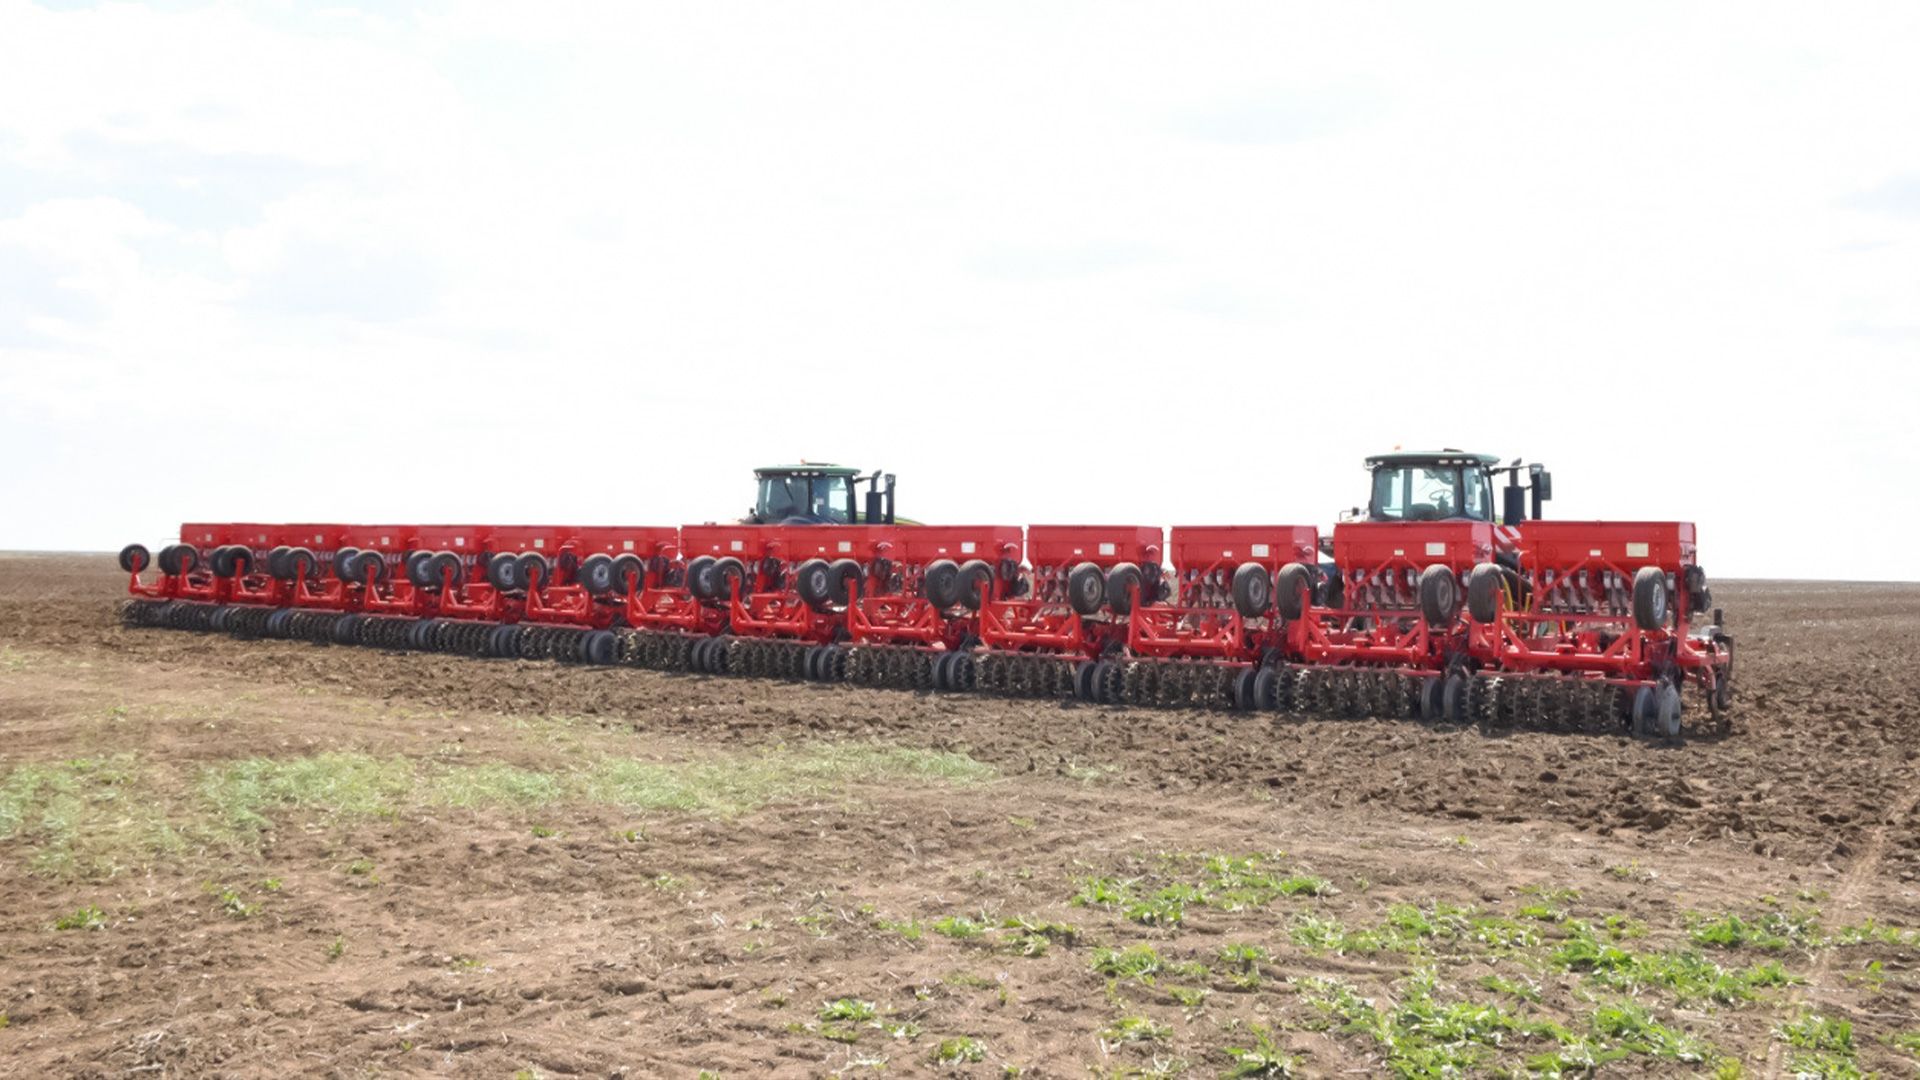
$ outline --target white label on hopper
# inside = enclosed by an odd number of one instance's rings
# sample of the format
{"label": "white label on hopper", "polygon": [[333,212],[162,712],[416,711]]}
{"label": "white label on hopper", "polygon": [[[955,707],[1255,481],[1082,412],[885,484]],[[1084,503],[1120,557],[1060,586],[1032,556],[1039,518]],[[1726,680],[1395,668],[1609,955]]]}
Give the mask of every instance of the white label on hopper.
{"label": "white label on hopper", "polygon": [[1099,553],[1104,556],[1110,556],[1116,554],[1116,544],[1108,542],[1104,542],[1099,545]]}
{"label": "white label on hopper", "polygon": [[380,541],[380,545],[383,547],[391,546],[391,542],[389,537],[383,536]]}
{"label": "white label on hopper", "polygon": [[837,545],[837,550],[841,553],[847,553],[851,551],[851,541],[839,541]]}
{"label": "white label on hopper", "polygon": [[1401,557],[1405,555],[1404,549],[1395,549],[1393,554],[1397,557]]}
{"label": "white label on hopper", "polygon": [[536,538],[534,541],[534,547],[537,549],[544,549],[544,538]]}
{"label": "white label on hopper", "polygon": [[976,548],[976,544],[971,541],[962,541],[960,547],[962,554],[971,554],[975,552]]}
{"label": "white label on hopper", "polygon": [[1649,544],[1644,542],[1630,542],[1626,544],[1626,557],[1635,558],[1644,558],[1649,556]]}
{"label": "white label on hopper", "polygon": [[1250,553],[1252,557],[1259,558],[1269,557],[1270,551],[1269,545],[1262,543],[1252,544]]}
{"label": "white label on hopper", "polygon": [[734,551],[739,551],[743,550],[743,541],[735,539],[730,542],[730,549]]}
{"label": "white label on hopper", "polygon": [[1445,542],[1428,542],[1425,547],[1425,551],[1428,556],[1444,556],[1447,552],[1447,546]]}
{"label": "white label on hopper", "polygon": [[454,540],[454,547],[464,547],[464,537],[456,537]]}
{"label": "white label on hopper", "polygon": [[1590,557],[1594,557],[1596,558],[1600,557],[1604,554],[1601,549],[1590,549]]}
{"label": "white label on hopper", "polygon": [[623,550],[628,551],[632,551],[634,548],[634,541],[630,540],[623,540]]}

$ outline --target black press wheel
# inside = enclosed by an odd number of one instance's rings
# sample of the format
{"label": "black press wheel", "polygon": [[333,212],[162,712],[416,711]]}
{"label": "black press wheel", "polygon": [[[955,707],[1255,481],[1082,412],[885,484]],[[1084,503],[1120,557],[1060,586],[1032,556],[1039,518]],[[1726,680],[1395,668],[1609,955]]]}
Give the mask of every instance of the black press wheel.
{"label": "black press wheel", "polygon": [[595,665],[606,666],[614,663],[618,642],[613,632],[603,629],[588,632],[581,643],[580,653],[584,662]]}
{"label": "black press wheel", "polygon": [[337,549],[332,557],[331,568],[334,577],[342,581],[352,581],[351,575],[353,562],[360,556],[359,549],[348,546]]}
{"label": "black press wheel", "polygon": [[1468,676],[1456,670],[1445,676],[1440,685],[1440,720],[1449,723],[1463,723],[1467,720]]}
{"label": "black press wheel", "polygon": [[436,584],[431,569],[431,563],[434,557],[434,552],[426,550],[415,550],[407,553],[401,562],[406,580],[417,588],[430,589]]}

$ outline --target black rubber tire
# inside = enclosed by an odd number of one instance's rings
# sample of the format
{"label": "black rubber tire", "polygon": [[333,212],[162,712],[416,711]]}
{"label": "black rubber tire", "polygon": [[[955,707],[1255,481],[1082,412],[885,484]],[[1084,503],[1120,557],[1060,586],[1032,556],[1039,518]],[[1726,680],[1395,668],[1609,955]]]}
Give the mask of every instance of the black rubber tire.
{"label": "black rubber tire", "polygon": [[312,550],[304,547],[291,548],[285,557],[285,562],[288,573],[287,581],[303,578],[310,580],[318,580],[320,573],[320,560]]}
{"label": "black rubber tire", "polygon": [[216,578],[231,578],[236,576],[233,553],[237,550],[242,554],[246,554],[246,549],[242,548],[237,549],[230,545],[223,545],[214,549],[209,558],[209,567]]}
{"label": "black rubber tire", "polygon": [[1236,608],[1244,618],[1256,618],[1265,616],[1273,604],[1274,589],[1272,577],[1265,566],[1254,562],[1246,562],[1237,567],[1231,579],[1231,590]]}
{"label": "black rubber tire", "polygon": [[1442,696],[1443,680],[1437,677],[1429,676],[1421,679],[1419,690],[1419,715],[1421,720],[1428,722],[1436,722],[1443,718],[1443,700]]}
{"label": "black rubber tire", "polygon": [[1436,565],[1425,568],[1417,580],[1422,613],[1430,629],[1440,631],[1450,629],[1458,617],[1461,601],[1458,577],[1449,566]]}
{"label": "black rubber tire", "polygon": [[152,564],[151,552],[142,544],[134,543],[123,548],[119,555],[119,565],[124,572],[135,573],[142,571]]}
{"label": "black rubber tire", "polygon": [[1250,667],[1240,671],[1233,679],[1231,691],[1234,708],[1239,711],[1252,711],[1257,707],[1254,687],[1256,676],[1256,670]]}
{"label": "black rubber tire", "polygon": [[337,645],[351,645],[357,642],[358,626],[365,621],[365,616],[358,613],[348,613],[336,620],[330,631],[331,640]]}
{"label": "black rubber tire", "polygon": [[347,571],[346,579],[364,586],[372,586],[384,583],[389,577],[390,567],[382,553],[374,551],[361,551],[356,555]]}
{"label": "black rubber tire", "polygon": [[1277,705],[1277,683],[1279,675],[1275,668],[1262,665],[1255,674],[1252,689],[1254,708],[1259,711],[1273,710]]}
{"label": "black rubber tire", "polygon": [[1284,619],[1295,620],[1302,617],[1310,601],[1313,588],[1314,573],[1312,568],[1300,563],[1288,563],[1280,569],[1275,580],[1274,599],[1276,610]]}
{"label": "black rubber tire", "polygon": [[827,560],[816,558],[804,561],[796,570],[794,576],[794,586],[797,593],[806,604],[815,611],[822,612],[829,610],[832,604],[831,567]]}
{"label": "black rubber tire", "polygon": [[1137,593],[1144,605],[1150,605],[1154,598],[1146,587],[1143,573],[1137,564],[1122,561],[1106,571],[1103,584],[1103,591],[1110,608],[1115,614],[1126,615],[1132,611],[1132,596]]}
{"label": "black rubber tire", "polygon": [[296,613],[296,609],[286,608],[275,609],[267,618],[264,625],[265,635],[277,639],[283,639],[290,636],[288,626],[289,622]]}
{"label": "black rubber tire", "polygon": [[360,554],[359,549],[348,546],[337,549],[334,553],[331,564],[331,569],[335,578],[342,581],[351,581],[352,563]]}
{"label": "black rubber tire", "polygon": [[1664,572],[1656,567],[1643,567],[1634,575],[1632,605],[1636,624],[1641,630],[1650,631],[1660,630],[1666,623],[1669,609],[1668,591]]}
{"label": "black rubber tire", "polygon": [[277,580],[290,580],[291,574],[286,565],[285,560],[286,556],[291,550],[289,546],[281,545],[270,549],[266,558],[266,568],[269,576]]}
{"label": "black rubber tire", "polygon": [[1096,662],[1087,660],[1078,663],[1075,667],[1073,681],[1074,699],[1086,702],[1096,701],[1095,681],[1096,671]]}
{"label": "black rubber tire", "polygon": [[686,568],[686,584],[688,592],[697,599],[714,599],[713,587],[714,581],[712,572],[717,560],[712,556],[703,555],[689,561]]}
{"label": "black rubber tire", "polygon": [[540,552],[524,552],[519,555],[517,560],[524,583],[523,588],[544,588],[553,583],[553,568],[549,560]]}
{"label": "black rubber tire", "polygon": [[615,662],[618,642],[614,633],[608,630],[601,629],[587,632],[583,640],[579,651],[584,663],[601,666],[611,665]]}
{"label": "black rubber tire", "polygon": [[1440,696],[1440,718],[1446,723],[1463,723],[1467,720],[1468,677],[1456,671],[1445,676],[1441,683]]}
{"label": "black rubber tire", "polygon": [[1069,603],[1073,610],[1084,617],[1097,614],[1107,601],[1105,577],[1098,565],[1091,562],[1081,562],[1070,571],[1066,586]]}
{"label": "black rubber tire", "polygon": [[855,560],[848,558],[833,561],[829,567],[829,598],[834,606],[844,607],[850,603],[853,593],[853,582],[864,580],[864,571],[861,565]]}
{"label": "black rubber tire", "polygon": [[576,580],[589,595],[597,597],[604,596],[613,591],[616,581],[614,558],[604,553],[596,553],[582,560],[576,571]]}
{"label": "black rubber tire", "polygon": [[1470,617],[1475,623],[1490,624],[1497,619],[1504,592],[1504,569],[1493,563],[1479,563],[1470,571],[1467,582],[1467,606]]}
{"label": "black rubber tire", "polygon": [[518,627],[513,625],[497,625],[488,632],[482,650],[484,655],[491,658],[511,658],[517,656],[518,651],[517,638]]}
{"label": "black rubber tire", "polygon": [[923,577],[922,594],[934,607],[944,610],[952,608],[959,604],[961,595],[960,583],[961,573],[959,564],[949,559],[939,559],[928,565]]}
{"label": "black rubber tire", "polygon": [[958,586],[961,605],[969,610],[979,610],[982,587],[986,587],[988,597],[993,596],[993,583],[997,575],[994,566],[985,560],[975,559],[961,565]]}
{"label": "black rubber tire", "polygon": [[406,553],[401,562],[405,579],[417,588],[430,589],[435,583],[430,568],[434,553],[428,550],[414,550]]}
{"label": "black rubber tire", "polygon": [[646,561],[631,553],[623,553],[612,558],[613,590],[624,596],[628,592],[630,579],[635,590],[645,587],[647,568]]}
{"label": "black rubber tire", "polygon": [[504,593],[516,593],[526,588],[526,580],[522,565],[515,554],[502,552],[492,556],[487,565],[486,572],[487,580],[496,589]]}
{"label": "black rubber tire", "polygon": [[466,568],[463,558],[457,553],[450,551],[441,551],[435,555],[428,565],[435,588],[444,588],[450,574],[452,582],[457,586],[465,582]]}
{"label": "black rubber tire", "polygon": [[738,558],[728,556],[716,560],[712,569],[713,599],[726,603],[731,600],[737,587],[743,601],[751,591],[752,583],[744,563]]}
{"label": "black rubber tire", "polygon": [[199,553],[194,547],[184,544],[177,544],[163,548],[158,557],[157,562],[162,572],[171,575],[184,575],[192,572],[199,564]]}

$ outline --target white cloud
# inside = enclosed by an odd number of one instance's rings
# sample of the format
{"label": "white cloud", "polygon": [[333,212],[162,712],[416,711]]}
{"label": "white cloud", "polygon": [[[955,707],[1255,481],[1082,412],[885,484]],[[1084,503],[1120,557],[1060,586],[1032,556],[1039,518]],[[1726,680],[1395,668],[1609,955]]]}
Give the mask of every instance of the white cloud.
{"label": "white cloud", "polygon": [[[1252,4],[1194,10],[1104,5],[598,5],[435,4],[359,9],[212,3],[165,12],[117,3],[68,13],[0,2],[0,163],[0,453],[21,464],[0,480],[0,546],[114,546],[191,516],[683,520],[736,514],[752,464],[807,455],[896,468],[909,509],[927,519],[1328,520],[1360,495],[1359,457],[1392,444],[1460,444],[1544,458],[1557,470],[1561,516],[1692,517],[1719,573],[1914,577],[1885,538],[1920,526],[1920,513],[1878,487],[1918,466],[1905,414],[1920,397],[1920,225],[1900,200],[1920,166],[1920,26],[1911,7],[1842,6],[1805,19],[1739,6],[1353,8]],[[1847,520],[1809,545],[1783,520]]]}

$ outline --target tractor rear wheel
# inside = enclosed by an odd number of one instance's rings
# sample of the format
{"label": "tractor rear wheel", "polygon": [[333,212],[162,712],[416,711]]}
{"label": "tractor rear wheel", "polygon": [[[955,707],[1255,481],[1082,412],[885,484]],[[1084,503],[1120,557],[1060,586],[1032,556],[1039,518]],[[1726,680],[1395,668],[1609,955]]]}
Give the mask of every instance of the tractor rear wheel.
{"label": "tractor rear wheel", "polygon": [[1068,599],[1073,610],[1083,616],[1092,616],[1098,612],[1107,599],[1105,578],[1097,564],[1090,562],[1082,562],[1073,568],[1068,577],[1067,586]]}
{"label": "tractor rear wheel", "polygon": [[1460,605],[1458,578],[1451,568],[1441,565],[1433,565],[1423,571],[1418,580],[1418,590],[1423,614],[1430,628],[1442,631],[1449,629],[1457,617]]}
{"label": "tractor rear wheel", "polygon": [[1237,610],[1244,618],[1256,618],[1265,615],[1272,605],[1274,592],[1274,583],[1266,568],[1258,563],[1248,562],[1240,565],[1232,575],[1231,590]]}
{"label": "tractor rear wheel", "polygon": [[1643,567],[1634,576],[1632,605],[1636,624],[1643,630],[1650,631],[1661,629],[1667,620],[1669,602],[1665,573],[1656,567]]}

